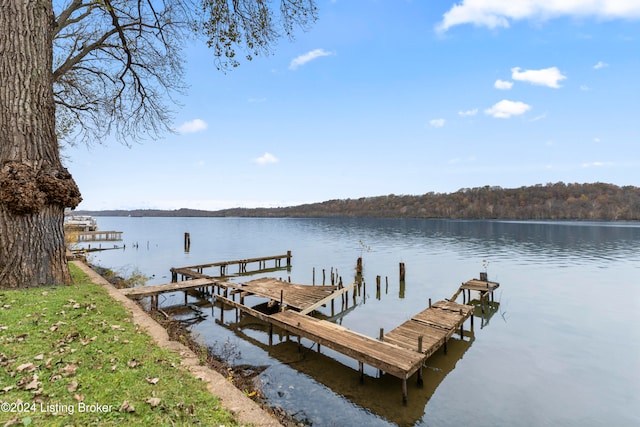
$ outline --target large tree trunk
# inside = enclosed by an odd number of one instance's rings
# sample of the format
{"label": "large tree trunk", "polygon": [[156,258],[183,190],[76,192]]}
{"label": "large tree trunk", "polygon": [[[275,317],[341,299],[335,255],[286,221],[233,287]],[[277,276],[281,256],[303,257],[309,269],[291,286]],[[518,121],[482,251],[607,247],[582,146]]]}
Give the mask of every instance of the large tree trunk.
{"label": "large tree trunk", "polygon": [[63,223],[64,207],[76,207],[81,199],[76,185],[71,176],[61,164],[55,130],[55,110],[52,81],[52,30],[54,23],[51,0],[0,0],[0,288],[20,288],[70,282],[70,277],[66,262]]}

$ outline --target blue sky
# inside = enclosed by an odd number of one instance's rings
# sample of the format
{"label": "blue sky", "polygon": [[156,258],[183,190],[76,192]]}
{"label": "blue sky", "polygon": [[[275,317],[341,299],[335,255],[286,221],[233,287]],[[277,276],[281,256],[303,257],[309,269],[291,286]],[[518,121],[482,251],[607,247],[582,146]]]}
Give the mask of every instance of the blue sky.
{"label": "blue sky", "polygon": [[212,52],[198,43],[185,47],[188,92],[174,109],[176,134],[126,147],[114,141],[65,149],[66,165],[75,178],[85,198],[77,209],[218,209],[231,207],[284,206],[325,200],[395,194],[445,193],[487,185],[509,188],[553,182],[600,182],[640,186],[640,0],[509,0],[408,1],[390,0],[320,0],[318,22],[307,32],[298,31],[292,42],[282,38],[270,56],[256,58],[225,74],[215,70]]}

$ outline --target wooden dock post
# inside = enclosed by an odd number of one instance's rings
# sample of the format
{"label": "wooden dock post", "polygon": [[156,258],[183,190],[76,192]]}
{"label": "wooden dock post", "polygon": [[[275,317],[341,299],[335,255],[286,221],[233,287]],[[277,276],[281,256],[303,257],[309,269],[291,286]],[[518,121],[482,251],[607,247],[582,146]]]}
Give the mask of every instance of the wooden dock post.
{"label": "wooden dock post", "polygon": [[381,297],[381,276],[379,275],[377,276],[376,277],[376,298],[379,300]]}
{"label": "wooden dock post", "polygon": [[185,253],[189,253],[190,249],[190,234],[189,232],[185,232],[184,235],[184,251]]}
{"label": "wooden dock post", "polygon": [[291,260],[292,256],[291,254],[291,250],[288,250],[287,253],[287,268],[290,268],[291,266]]}
{"label": "wooden dock post", "polygon": [[408,399],[407,382],[407,378],[403,378],[402,383],[402,396],[403,404],[406,405],[407,405]]}
{"label": "wooden dock post", "polygon": [[[423,384],[422,371],[422,363],[418,371],[418,376],[417,380],[418,386],[422,386]],[[418,336],[418,351],[419,353],[423,353],[423,335]]]}
{"label": "wooden dock post", "polygon": [[405,281],[405,264],[404,262],[400,262],[399,265],[399,272],[400,280],[401,282]]}
{"label": "wooden dock post", "polygon": [[[384,328],[380,328],[379,333],[379,341],[384,341]],[[379,369],[378,372],[378,377],[381,377],[383,373],[381,369]]]}

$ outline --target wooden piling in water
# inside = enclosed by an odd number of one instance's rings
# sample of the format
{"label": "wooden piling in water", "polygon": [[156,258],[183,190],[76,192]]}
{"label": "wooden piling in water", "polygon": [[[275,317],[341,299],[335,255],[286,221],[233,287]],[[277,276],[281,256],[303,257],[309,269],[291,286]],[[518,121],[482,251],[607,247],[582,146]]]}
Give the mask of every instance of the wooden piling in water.
{"label": "wooden piling in water", "polygon": [[400,262],[399,265],[399,271],[400,281],[403,282],[405,281],[405,264],[404,262]]}
{"label": "wooden piling in water", "polygon": [[184,235],[184,251],[185,253],[189,253],[190,249],[190,234],[189,232],[185,232]]}

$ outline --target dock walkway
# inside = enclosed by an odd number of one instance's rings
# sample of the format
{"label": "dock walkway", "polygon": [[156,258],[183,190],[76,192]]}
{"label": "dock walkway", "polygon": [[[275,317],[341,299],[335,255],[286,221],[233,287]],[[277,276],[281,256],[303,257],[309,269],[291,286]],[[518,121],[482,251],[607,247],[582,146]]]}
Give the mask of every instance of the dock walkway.
{"label": "dock walkway", "polygon": [[388,333],[384,335],[384,340],[402,347],[416,351],[429,357],[441,347],[446,345],[447,340],[459,329],[461,334],[464,322],[473,314],[474,307],[447,301],[438,301]]}
{"label": "dock walkway", "polygon": [[247,296],[255,295],[279,303],[281,307],[293,308],[303,314],[307,314],[323,305],[329,303],[333,304],[334,300],[356,287],[356,283],[344,287],[332,286],[315,286],[295,284],[288,282],[272,278],[260,278],[247,282],[234,283],[228,282],[216,282],[217,285],[230,290],[232,294],[240,294],[242,299]]}
{"label": "dock walkway", "polygon": [[363,365],[366,364],[401,379],[403,402],[408,400],[407,381],[413,374],[418,373],[417,383],[422,383],[422,367],[426,359],[446,344],[447,340],[458,330],[463,334],[463,322],[473,314],[473,307],[446,301],[439,301],[419,313],[378,340],[359,333],[329,321],[319,319],[291,310],[285,310],[272,314],[263,313],[223,296],[216,296],[217,300],[251,315],[270,324],[270,336],[273,325],[302,338],[307,339],[359,361],[360,378],[363,378]]}
{"label": "dock walkway", "polygon": [[130,298],[138,298],[151,297],[151,307],[158,310],[158,297],[160,294],[172,292],[183,291],[185,292],[185,302],[186,300],[186,292],[190,290],[204,288],[213,288],[215,281],[207,278],[196,279],[166,284],[144,286],[119,289],[124,295]]}
{"label": "dock walkway", "polygon": [[289,310],[285,310],[269,316],[272,323],[281,328],[348,356],[400,378],[405,380],[418,370],[424,358],[421,354],[385,341],[381,341],[353,331],[347,328],[329,321],[319,319]]}
{"label": "dock walkway", "polygon": [[462,283],[456,292],[449,301],[455,301],[461,292],[463,296],[463,304],[469,303],[471,300],[471,291],[479,292],[480,296],[480,303],[483,314],[485,310],[485,304],[490,298],[492,302],[494,297],[494,291],[501,285],[497,282],[489,281],[484,273],[481,273],[481,278],[477,279],[475,278]]}
{"label": "dock walkway", "polygon": [[[218,278],[229,276],[227,268],[233,265],[238,265],[238,271],[237,275],[250,274],[267,270],[267,261],[274,261],[274,269],[278,269],[282,268],[282,259],[286,260],[286,268],[290,268],[292,255],[290,250],[286,254],[235,260],[217,262],[174,268],[170,269],[172,276],[172,282],[178,281],[178,275],[185,279],[208,277],[215,277],[213,276],[204,274],[204,269],[219,267],[219,273]],[[258,263],[258,267],[257,271],[247,271],[247,265]]]}

